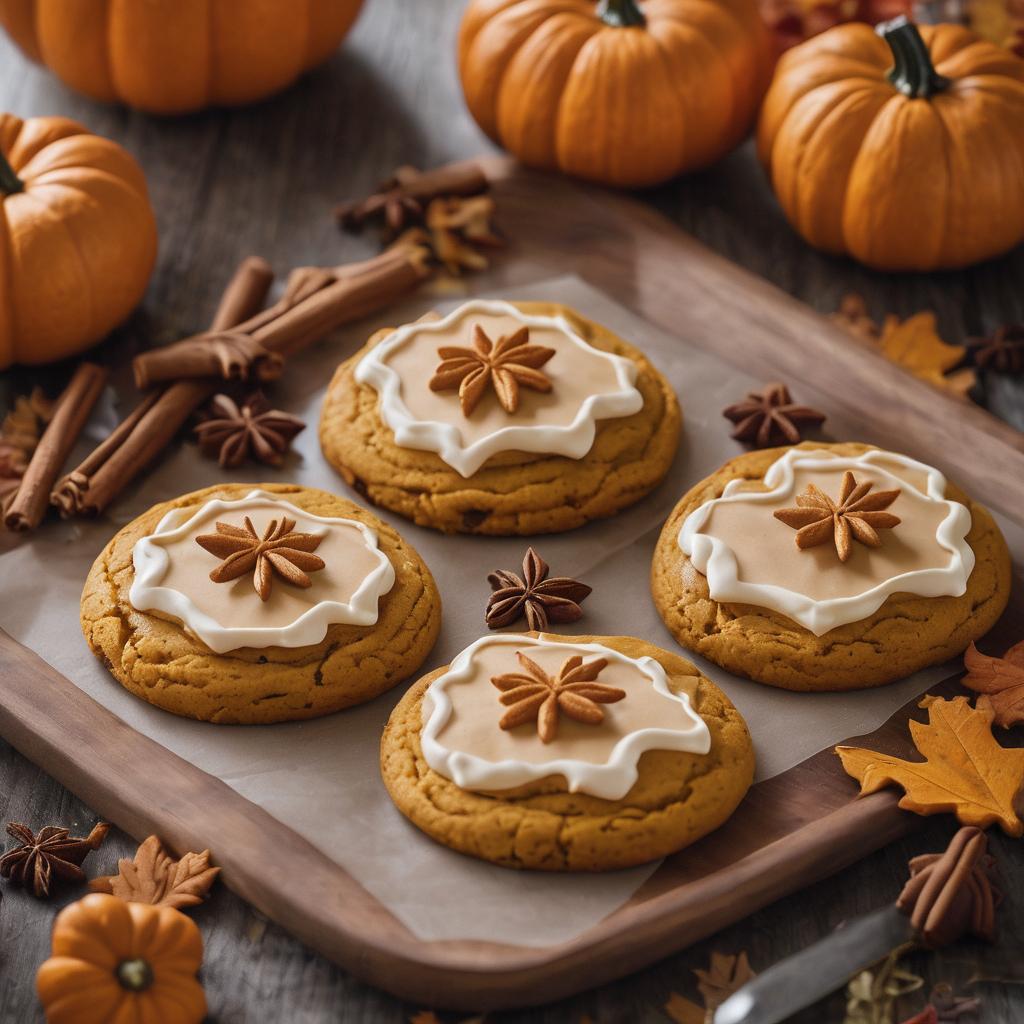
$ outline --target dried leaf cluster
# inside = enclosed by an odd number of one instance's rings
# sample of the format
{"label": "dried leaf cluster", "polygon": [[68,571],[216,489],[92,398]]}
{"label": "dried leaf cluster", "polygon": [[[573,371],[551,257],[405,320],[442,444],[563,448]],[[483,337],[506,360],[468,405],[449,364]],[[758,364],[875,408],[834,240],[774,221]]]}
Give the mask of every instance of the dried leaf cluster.
{"label": "dried leaf cluster", "polygon": [[731,995],[756,976],[749,963],[747,953],[742,951],[735,955],[712,952],[709,967],[705,969],[695,969],[698,990],[702,999],[703,1007],[676,992],[671,993],[669,1001],[664,1006],[665,1013],[676,1024],[705,1024],[710,1021],[716,1009]]}

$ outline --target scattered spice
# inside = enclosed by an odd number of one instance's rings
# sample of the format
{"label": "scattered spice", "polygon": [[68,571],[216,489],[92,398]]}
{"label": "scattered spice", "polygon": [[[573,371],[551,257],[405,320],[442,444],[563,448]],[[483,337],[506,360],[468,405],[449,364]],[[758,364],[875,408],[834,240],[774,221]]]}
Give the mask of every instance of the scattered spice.
{"label": "scattered spice", "polygon": [[730,436],[759,449],[785,443],[796,444],[803,440],[802,428],[818,426],[826,420],[826,416],[817,410],[794,403],[785,384],[775,381],[759,391],[750,392],[743,401],[729,406],[723,410],[723,415],[734,423],[735,427]]}
{"label": "scattered spice", "polygon": [[592,587],[569,577],[548,577],[549,566],[531,546],[523,559],[522,577],[508,570],[497,570],[488,575],[487,579],[493,591],[488,600],[485,617],[488,628],[497,629],[508,626],[524,615],[529,629],[540,632],[546,631],[551,623],[568,623],[576,621],[582,616],[581,602],[592,592]]}
{"label": "scattered spice", "polygon": [[704,1004],[703,1008],[674,991],[664,1009],[669,1018],[677,1024],[702,1024],[711,1017],[716,1009],[741,987],[756,977],[756,973],[751,969],[746,951],[734,955],[712,952],[709,969],[696,969],[694,973],[698,980],[698,988]]}
{"label": "scattered spice", "polygon": [[968,338],[968,348],[972,355],[975,363],[979,368],[1005,374],[1018,375],[1024,372],[1024,324],[1002,325],[989,336]]}
{"label": "scattered spice", "polygon": [[81,866],[87,854],[101,846],[110,828],[106,822],[97,823],[86,838],[70,837],[70,829],[46,825],[36,836],[25,824],[11,822],[6,825],[6,832],[18,843],[0,858],[0,875],[29,890],[37,899],[49,898],[53,884],[60,881],[83,882],[87,878]]}
{"label": "scattered spice", "polygon": [[928,724],[911,720],[909,726],[914,745],[926,760],[915,763],[866,749],[846,746],[835,747],[846,772],[860,782],[862,795],[874,792],[888,785],[898,785],[906,791],[898,806],[921,815],[953,812],[961,823],[984,828],[997,823],[1009,836],[1024,836],[1024,825],[1014,808],[1024,780],[1024,749],[1006,749],[997,743],[991,731],[993,714],[990,708],[972,708],[964,696],[947,700],[926,696],[919,705],[928,709]]}
{"label": "scattered spice", "polygon": [[169,856],[156,836],[149,836],[139,847],[133,859],[123,858],[118,861],[118,874],[98,877],[89,882],[89,887],[92,891],[109,893],[125,901],[170,907],[178,909],[201,904],[221,869],[210,864],[210,850],[199,853],[189,852],[177,861]]}
{"label": "scattered spice", "polygon": [[429,205],[426,218],[429,242],[437,258],[451,275],[459,276],[462,270],[484,270],[488,265],[488,259],[479,251],[479,247],[492,248],[503,245],[503,239],[493,230],[492,221],[495,211],[495,201],[489,196],[483,195],[468,199],[437,199]]}
{"label": "scattered spice", "polygon": [[445,391],[457,388],[463,416],[470,416],[488,389],[493,389],[503,409],[513,415],[518,408],[520,389],[524,387],[548,393],[552,386],[548,377],[538,369],[555,355],[555,349],[529,344],[529,328],[524,326],[494,343],[478,323],[474,328],[472,348],[463,346],[442,346],[437,351],[442,361],[428,385],[432,391]]}
{"label": "scattered spice", "polygon": [[893,1024],[898,1000],[903,997],[923,987],[923,979],[899,964],[909,947],[905,946],[895,950],[876,967],[861,972],[850,981],[847,987],[847,1005],[842,1024]]}
{"label": "scattered spice", "polygon": [[607,659],[599,658],[584,665],[582,655],[574,655],[567,658],[556,675],[552,677],[520,650],[515,655],[525,672],[505,674],[491,678],[492,684],[501,691],[500,703],[509,708],[498,723],[501,729],[506,730],[536,720],[539,738],[547,744],[556,738],[559,712],[572,719],[591,726],[603,722],[604,713],[600,705],[618,702],[626,697],[625,691],[595,681],[607,664]]}
{"label": "scattered spice", "polygon": [[227,583],[253,571],[253,587],[263,602],[269,600],[275,571],[286,583],[305,589],[313,585],[307,573],[322,570],[326,563],[313,553],[323,539],[321,535],[292,532],[296,521],[287,517],[271,520],[261,538],[246,515],[243,528],[217,521],[215,525],[216,533],[197,536],[195,540],[203,549],[224,560],[209,574],[214,583]]}
{"label": "scattered spice", "polygon": [[773,516],[796,531],[796,546],[802,550],[833,541],[840,561],[845,563],[852,555],[852,539],[872,548],[882,546],[877,529],[892,529],[902,521],[898,517],[883,510],[889,507],[901,493],[900,489],[872,492],[873,483],[867,482],[857,483],[853,474],[847,470],[843,477],[838,501],[834,501],[813,484],[809,484],[806,492],[795,499],[798,507],[776,510]]}
{"label": "scattered spice", "polygon": [[994,723],[1006,729],[1024,722],[1024,640],[1007,650],[1002,658],[990,657],[979,652],[973,642],[965,653],[964,662],[967,673],[961,680],[964,686],[982,695],[977,701],[977,707],[992,712]]}
{"label": "scattered spice", "polygon": [[219,394],[212,398],[205,417],[195,428],[201,451],[209,457],[216,457],[223,468],[237,467],[250,458],[275,466],[280,464],[294,437],[306,427],[303,421],[285,412],[271,408],[269,402],[262,393],[257,392],[240,405],[227,395]]}
{"label": "scattered spice", "polygon": [[38,444],[43,428],[53,415],[54,403],[48,400],[40,388],[36,387],[29,396],[16,396],[13,406],[0,424],[0,521],[18,489],[30,459]]}

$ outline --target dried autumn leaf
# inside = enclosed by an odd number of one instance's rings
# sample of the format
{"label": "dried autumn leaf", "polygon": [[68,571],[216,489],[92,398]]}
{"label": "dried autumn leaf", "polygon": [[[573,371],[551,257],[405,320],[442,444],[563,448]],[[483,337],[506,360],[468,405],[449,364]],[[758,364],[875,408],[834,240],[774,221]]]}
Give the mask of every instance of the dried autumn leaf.
{"label": "dried autumn leaf", "polygon": [[747,953],[743,950],[737,955],[723,954],[712,952],[709,970],[696,969],[694,972],[698,979],[698,988],[704,1000],[707,1010],[713,1011],[732,994],[756,976],[749,964]]}
{"label": "dried autumn leaf", "polygon": [[967,673],[962,680],[963,685],[983,695],[977,701],[977,707],[991,709],[995,724],[1007,728],[1024,722],[1024,640],[1009,649],[1002,658],[987,656],[978,651],[973,641],[965,654],[964,661]]}
{"label": "dried autumn leaf", "polygon": [[963,360],[966,350],[963,346],[949,345],[938,336],[935,314],[925,310],[903,320],[891,315],[884,322],[878,343],[883,354],[915,375],[939,388],[963,395],[973,386],[975,379],[974,371],[959,372],[952,377],[944,376]]}
{"label": "dried autumn leaf", "polygon": [[905,947],[894,951],[883,961],[875,967],[861,972],[850,981],[847,987],[847,1004],[843,1024],[894,1024],[897,1001],[902,997],[922,987],[923,979],[901,966],[899,962],[905,951]]}
{"label": "dried autumn leaf", "polygon": [[110,893],[125,901],[181,908],[196,905],[202,902],[221,868],[210,865],[210,851],[187,853],[177,862],[166,853],[156,836],[150,836],[140,846],[133,860],[119,859],[117,875],[96,878],[90,882],[91,890]]}
{"label": "dried autumn leaf", "polygon": [[1014,804],[1024,782],[1024,751],[1000,747],[991,732],[992,709],[972,708],[965,696],[947,700],[926,696],[919,705],[928,709],[929,723],[910,721],[909,726],[914,745],[925,758],[924,762],[912,762],[866,749],[844,746],[835,747],[845,770],[861,783],[861,794],[873,793],[892,783],[906,790],[898,806],[922,815],[951,812],[964,824],[985,828],[997,822],[1009,836],[1024,836],[1024,824],[1018,816]]}
{"label": "dried autumn leaf", "polygon": [[664,1013],[676,1024],[705,1024],[706,1012],[691,1000],[675,992],[671,992],[669,1000],[664,1006]]}

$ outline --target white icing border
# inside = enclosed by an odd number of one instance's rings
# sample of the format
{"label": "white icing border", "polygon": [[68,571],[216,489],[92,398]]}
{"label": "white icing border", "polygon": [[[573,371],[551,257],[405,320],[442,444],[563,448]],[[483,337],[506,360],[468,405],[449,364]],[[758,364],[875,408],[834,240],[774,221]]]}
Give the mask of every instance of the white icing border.
{"label": "white icing border", "polygon": [[[378,392],[381,418],[394,433],[396,443],[401,447],[434,452],[463,477],[470,477],[493,455],[507,451],[519,451],[580,459],[591,449],[595,437],[597,420],[629,416],[643,409],[643,397],[635,387],[637,368],[632,360],[596,349],[575,333],[565,318],[525,314],[509,302],[474,300],[463,304],[440,320],[407,324],[397,329],[365,355],[355,368],[355,379],[374,388]],[[401,380],[397,372],[386,363],[386,357],[414,334],[433,334],[445,331],[457,321],[474,313],[512,316],[526,326],[557,329],[574,344],[612,363],[620,391],[590,396],[583,401],[572,423],[566,426],[544,425],[503,427],[467,446],[463,444],[460,430],[454,425],[434,420],[420,420],[413,416],[401,397]]]}
{"label": "white icing border", "polygon": [[[679,547],[707,578],[711,598],[716,601],[744,603],[778,611],[819,636],[836,627],[864,619],[877,610],[892,593],[902,592],[924,597],[957,596],[964,594],[975,563],[975,554],[965,539],[973,520],[966,506],[945,498],[947,480],[938,470],[905,456],[881,450],[871,450],[859,456],[841,456],[825,450],[793,448],[771,465],[764,477],[768,492],[738,491],[746,481],[730,480],[721,497],[705,503],[686,516],[678,536]],[[790,495],[793,489],[796,466],[811,469],[850,469],[868,466],[892,481],[892,485],[945,505],[948,511],[935,533],[938,544],[951,553],[950,563],[946,566],[899,573],[856,596],[818,600],[777,585],[739,581],[735,552],[718,538],[698,533],[716,504],[740,500],[759,504]],[[884,461],[894,462],[927,475],[927,491],[922,491],[884,468]]]}
{"label": "white icing border", "polygon": [[[508,789],[553,775],[564,776],[569,792],[582,792],[608,800],[621,800],[638,780],[638,760],[644,752],[655,749],[707,754],[711,747],[710,733],[704,720],[693,711],[687,693],[676,694],[668,687],[665,673],[660,663],[649,657],[633,659],[600,644],[580,644],[512,634],[482,637],[460,653],[451,663],[449,670],[432,683],[424,696],[423,711],[425,721],[420,739],[424,757],[430,767],[463,789],[497,791]],[[540,763],[530,763],[516,760],[488,761],[467,752],[449,750],[436,738],[452,714],[453,705],[445,687],[451,682],[465,680],[471,674],[473,658],[477,650],[486,645],[506,645],[518,648],[537,646],[564,648],[567,653],[597,654],[614,661],[634,666],[650,679],[655,690],[681,705],[690,722],[688,729],[646,728],[625,735],[614,746],[606,764],[595,764],[563,758]],[[501,710],[496,700],[495,712]]]}
{"label": "white icing border", "polygon": [[[173,509],[160,520],[154,532],[138,541],[132,550],[135,576],[129,592],[130,603],[139,611],[156,610],[175,617],[217,654],[242,648],[301,647],[321,643],[330,624],[372,625],[377,622],[379,598],[391,590],[395,581],[395,571],[388,557],[378,548],[376,532],[355,519],[319,517],[265,491],[254,489],[243,498],[231,501],[213,499],[197,509]],[[184,536],[192,520],[208,511],[234,511],[253,499],[268,500],[287,510],[328,525],[339,524],[358,527],[368,550],[376,555],[378,564],[364,579],[349,602],[322,601],[310,608],[287,627],[225,627],[199,609],[185,593],[158,585],[169,565],[169,556],[161,541],[172,542]]]}

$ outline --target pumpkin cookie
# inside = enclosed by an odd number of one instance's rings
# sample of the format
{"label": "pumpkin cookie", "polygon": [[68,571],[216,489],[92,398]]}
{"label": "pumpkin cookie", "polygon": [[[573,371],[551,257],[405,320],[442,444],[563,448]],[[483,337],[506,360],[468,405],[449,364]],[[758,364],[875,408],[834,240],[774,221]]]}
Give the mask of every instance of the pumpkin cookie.
{"label": "pumpkin cookie", "polygon": [[392,713],[381,742],[381,775],[399,811],[435,840],[458,851],[505,866],[557,871],[603,871],[641,864],[680,850],[725,822],[751,785],[755,757],[746,724],[725,695],[687,660],[638,639],[622,637],[565,637],[535,633],[486,636],[411,687]]}
{"label": "pumpkin cookie", "polygon": [[153,507],[117,533],[95,561],[84,587],[81,614],[82,629],[92,650],[130,692],[172,713],[218,723],[262,724],[320,716],[368,700],[401,682],[421,665],[439,634],[440,600],[433,578],[420,557],[394,530],[357,505],[327,492],[295,486],[226,484],[201,490]]}
{"label": "pumpkin cookie", "polygon": [[679,404],[668,383],[641,353],[604,328],[554,304],[470,301],[443,318],[430,318],[375,334],[363,349],[339,367],[329,387],[322,411],[320,438],[324,454],[348,483],[369,499],[422,525],[445,531],[497,535],[523,535],[564,531],[612,514],[641,499],[663,479],[676,452],[680,426]]}
{"label": "pumpkin cookie", "polygon": [[1010,597],[1011,569],[1007,545],[990,513],[931,467],[898,454],[857,443],[803,445],[752,452],[732,460],[685,495],[666,521],[651,566],[655,605],[673,635],[683,645],[734,673],[791,690],[847,690],[882,685],[959,654],[994,625]]}

